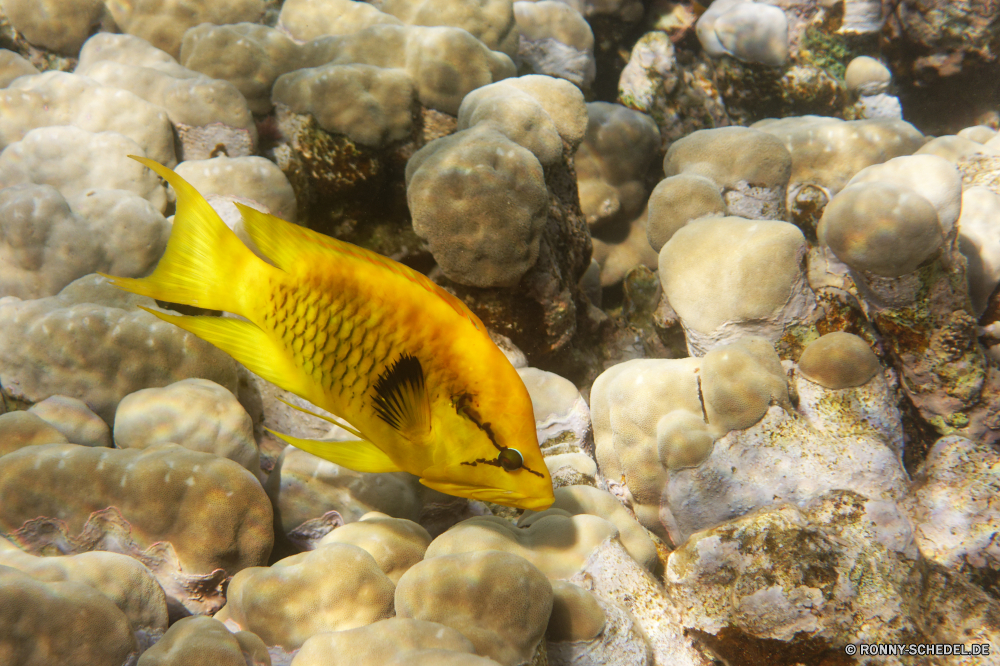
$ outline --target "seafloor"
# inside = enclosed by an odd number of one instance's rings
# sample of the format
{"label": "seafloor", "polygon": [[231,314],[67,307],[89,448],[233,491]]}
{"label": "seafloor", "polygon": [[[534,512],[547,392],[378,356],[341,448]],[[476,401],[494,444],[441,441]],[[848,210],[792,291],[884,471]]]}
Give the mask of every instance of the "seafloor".
{"label": "seafloor", "polygon": [[[0,666],[705,666],[1000,665],[1000,3],[995,0],[226,0],[0,0]],[[166,165],[201,192],[229,228],[195,212],[177,192],[130,154]],[[409,269],[274,222],[263,226],[238,203],[391,258]],[[144,278],[160,264],[155,290],[127,294],[100,275]],[[336,413],[373,443],[333,444],[358,438],[293,406]],[[178,313],[201,317],[181,320],[245,362],[160,317]],[[215,229],[198,245],[182,229]],[[276,434],[322,442],[289,446]]]}

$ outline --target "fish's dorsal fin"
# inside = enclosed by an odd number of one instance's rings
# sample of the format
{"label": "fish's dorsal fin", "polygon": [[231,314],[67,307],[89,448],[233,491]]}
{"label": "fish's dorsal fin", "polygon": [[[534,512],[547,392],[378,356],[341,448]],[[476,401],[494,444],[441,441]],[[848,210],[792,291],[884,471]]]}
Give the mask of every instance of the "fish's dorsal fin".
{"label": "fish's dorsal fin", "polygon": [[408,354],[403,354],[384,370],[375,383],[373,389],[373,407],[378,417],[405,437],[413,441],[425,436],[430,429],[431,423],[430,401],[426,389],[422,366],[417,358]]}
{"label": "fish's dorsal fin", "polygon": [[456,312],[465,317],[484,335],[488,335],[485,326],[479,318],[463,301],[420,273],[387,257],[352,244],[324,235],[239,203],[235,203],[243,218],[245,229],[260,251],[283,270],[289,271],[300,262],[304,253],[326,252],[342,259],[352,259],[368,262],[384,268],[420,286],[448,303]]}
{"label": "fish's dorsal fin", "polygon": [[265,428],[270,433],[297,448],[346,468],[359,472],[395,472],[403,470],[397,465],[382,451],[372,443],[366,440],[344,441],[322,441],[303,439],[279,433],[269,429]]}

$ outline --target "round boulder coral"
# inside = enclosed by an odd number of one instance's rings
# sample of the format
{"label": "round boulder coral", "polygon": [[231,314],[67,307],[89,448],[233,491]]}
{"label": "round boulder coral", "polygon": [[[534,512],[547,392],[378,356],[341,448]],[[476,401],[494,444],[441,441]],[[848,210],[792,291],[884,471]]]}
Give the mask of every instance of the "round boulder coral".
{"label": "round boulder coral", "polygon": [[347,135],[354,142],[374,147],[381,147],[407,137],[411,131],[416,92],[412,78],[403,70],[384,68],[361,64],[328,64],[319,67],[299,69],[280,76],[275,83],[272,94],[274,102],[285,104],[294,112],[311,114],[325,131]]}
{"label": "round boulder coral", "polygon": [[702,379],[701,387],[708,424],[721,436],[729,431],[746,429],[761,420],[772,403],[790,407],[787,380],[779,359],[770,343],[762,338],[749,337],[713,350],[702,359],[701,375]]}
{"label": "round boulder coral", "polygon": [[852,93],[862,95],[872,95],[885,92],[891,80],[891,74],[887,67],[877,60],[868,56],[860,56],[851,60],[846,69],[844,76],[847,89]]}
{"label": "round boulder coral", "polygon": [[808,379],[828,389],[842,389],[864,385],[875,376],[881,368],[878,360],[868,343],[856,335],[843,332],[832,332],[807,345],[798,362],[799,371]]}
{"label": "round boulder coral", "polygon": [[710,179],[700,175],[681,173],[664,179],[654,189],[649,198],[647,224],[647,237],[652,248],[658,252],[676,231],[693,219],[713,215],[725,215],[726,207],[718,185]]}
{"label": "round boulder coral", "polygon": [[525,559],[509,553],[488,550],[428,558],[411,568],[400,580],[396,589],[395,606],[397,617],[433,621],[456,629],[473,643],[477,654],[488,657],[506,666],[513,666],[530,662],[544,634],[553,604],[552,586],[543,573]]}
{"label": "round boulder coral", "polygon": [[270,666],[271,662],[266,647],[258,636],[248,632],[231,633],[219,620],[204,616],[189,616],[176,621],[157,643],[143,654],[136,666],[245,666]]}
{"label": "round boulder coral", "polygon": [[496,131],[477,127],[430,143],[415,154],[407,164],[407,197],[416,233],[428,240],[432,254],[447,276],[459,283],[480,287],[513,287],[537,260],[542,229],[547,216],[548,193],[541,164],[531,152]]}
{"label": "round boulder coral", "polygon": [[5,664],[17,665],[56,664],[63,666],[121,666],[137,651],[136,640],[128,619],[111,601],[87,585],[69,582],[43,583],[13,568],[0,565],[0,656]]}
{"label": "round boulder coral", "polygon": [[820,242],[829,247],[838,258],[852,268],[869,272],[886,277],[898,277],[913,272],[925,261],[938,253],[944,241],[937,211],[927,199],[908,188],[885,182],[866,182],[847,187],[831,201],[824,211],[817,232]]}
{"label": "round boulder coral", "polygon": [[345,543],[355,545],[370,553],[390,580],[394,583],[412,566],[423,559],[426,550],[431,541],[431,536],[424,527],[410,520],[394,518],[378,512],[372,512],[362,517],[360,521],[345,524],[335,529],[319,541],[319,547],[335,543]]}
{"label": "round boulder coral", "polygon": [[792,156],[777,137],[756,129],[741,127],[724,127],[697,131],[671,144],[663,163],[664,173],[668,176],[683,174],[704,176],[717,185],[726,203],[728,213],[754,219],[782,219],[784,215],[785,193],[792,170]]}
{"label": "round boulder coral", "polygon": [[336,543],[280,560],[270,567],[251,567],[234,576],[228,588],[228,604],[217,614],[217,619],[232,620],[240,627],[256,634],[269,646],[279,645],[289,650],[298,649],[310,637],[319,633],[356,628],[392,616],[394,586],[369,553],[354,545]]}
{"label": "round boulder coral", "polygon": [[65,396],[54,395],[33,405],[28,411],[41,418],[65,436],[69,442],[82,445],[108,447],[112,445],[111,432],[107,424],[88,407],[83,401]]}
{"label": "round boulder coral", "polygon": [[748,335],[761,335],[773,340],[779,339],[791,324],[809,321],[815,312],[815,296],[805,280],[802,261],[808,248],[801,230],[790,223],[767,220],[749,220],[737,217],[707,217],[693,221],[676,231],[659,252],[659,279],[665,296],[681,320],[690,354],[701,355],[715,347]]}
{"label": "round boulder coral", "polygon": [[547,639],[551,641],[583,641],[592,639],[600,634],[606,623],[605,613],[593,594],[571,583],[564,581],[554,581],[553,585],[553,605],[546,633]]}
{"label": "round boulder coral", "polygon": [[143,389],[127,396],[120,402],[116,412],[113,435],[116,447],[139,449],[162,443],[176,443],[192,450],[210,453],[235,461],[255,474],[259,474],[259,452],[253,436],[253,424],[251,418],[230,391],[210,380],[194,378],[178,381],[166,387]]}
{"label": "round boulder coral", "polygon": [[[439,623],[413,619],[389,618],[361,627],[340,631],[317,634],[308,640],[296,655],[294,662],[295,666],[329,666],[331,655],[336,655],[337,666],[369,666],[375,664],[383,665],[396,656],[402,658],[415,651],[438,650],[461,655],[466,659],[474,659],[472,643],[457,630]],[[413,663],[403,660],[407,664]]]}

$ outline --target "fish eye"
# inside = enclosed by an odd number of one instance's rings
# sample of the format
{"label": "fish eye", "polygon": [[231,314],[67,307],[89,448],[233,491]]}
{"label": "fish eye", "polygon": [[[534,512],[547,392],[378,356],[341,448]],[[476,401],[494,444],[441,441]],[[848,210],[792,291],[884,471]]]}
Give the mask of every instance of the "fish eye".
{"label": "fish eye", "polygon": [[523,466],[523,456],[515,449],[507,447],[500,452],[497,459],[503,469],[507,471],[513,471],[519,469]]}

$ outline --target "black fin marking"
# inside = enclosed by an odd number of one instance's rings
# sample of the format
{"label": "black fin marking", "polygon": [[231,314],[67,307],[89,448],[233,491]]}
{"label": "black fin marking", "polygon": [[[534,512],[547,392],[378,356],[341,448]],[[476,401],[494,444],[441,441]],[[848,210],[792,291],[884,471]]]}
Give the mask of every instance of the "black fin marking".
{"label": "black fin marking", "polygon": [[405,436],[409,437],[430,430],[430,406],[426,391],[422,366],[416,357],[404,353],[381,374],[374,385],[373,407],[378,417]]}

